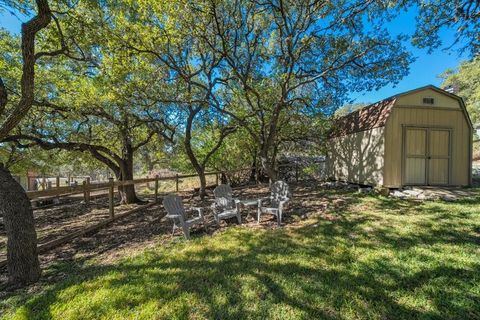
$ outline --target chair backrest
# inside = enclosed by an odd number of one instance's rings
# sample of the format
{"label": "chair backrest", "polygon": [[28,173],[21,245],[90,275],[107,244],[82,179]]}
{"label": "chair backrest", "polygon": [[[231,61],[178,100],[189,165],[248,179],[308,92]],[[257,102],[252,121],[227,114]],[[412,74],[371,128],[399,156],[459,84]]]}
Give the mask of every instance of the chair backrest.
{"label": "chair backrest", "polygon": [[175,215],[181,215],[185,218],[185,210],[183,205],[182,198],[177,195],[173,194],[168,194],[170,195],[165,196],[163,200],[163,204],[168,214]]}
{"label": "chair backrest", "polygon": [[214,194],[215,198],[224,198],[231,199],[233,196],[233,192],[231,187],[227,184],[220,184],[222,185],[218,185],[214,190]]}
{"label": "chair backrest", "polygon": [[235,204],[233,200],[230,197],[230,199],[223,197],[219,197],[215,198],[214,206],[214,210],[217,212],[222,212],[226,210],[230,210],[235,208]]}
{"label": "chair backrest", "polygon": [[284,200],[288,199],[290,195],[289,188],[286,182],[279,180],[272,184],[271,189],[271,198],[275,200]]}

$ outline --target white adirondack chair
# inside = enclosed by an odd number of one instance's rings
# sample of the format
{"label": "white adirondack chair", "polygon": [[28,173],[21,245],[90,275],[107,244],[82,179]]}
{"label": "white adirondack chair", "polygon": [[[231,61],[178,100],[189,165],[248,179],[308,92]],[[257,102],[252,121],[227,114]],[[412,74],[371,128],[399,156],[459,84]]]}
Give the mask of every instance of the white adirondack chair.
{"label": "white adirondack chair", "polygon": [[271,185],[271,193],[269,197],[263,198],[258,200],[258,206],[257,215],[258,223],[260,223],[261,213],[267,213],[276,216],[279,227],[282,221],[282,217],[284,206],[290,199],[290,194],[288,186],[286,182],[282,181],[277,181]]}
{"label": "white adirondack chair", "polygon": [[[174,223],[172,231],[172,236],[177,228],[182,228],[185,237],[188,241],[190,238],[190,228],[195,225],[202,224],[206,232],[206,227],[204,217],[202,212],[202,208],[193,207],[188,210],[184,208],[181,197],[174,194],[170,194],[165,197],[163,201],[163,204],[167,212],[166,217],[172,219]],[[198,212],[198,215],[188,219],[187,212],[194,211]]]}
{"label": "white adirondack chair", "polygon": [[239,224],[241,224],[240,200],[233,198],[233,192],[230,186],[226,184],[223,184],[216,187],[214,191],[215,201],[212,205],[215,220],[219,225],[221,220],[227,219],[236,216]]}

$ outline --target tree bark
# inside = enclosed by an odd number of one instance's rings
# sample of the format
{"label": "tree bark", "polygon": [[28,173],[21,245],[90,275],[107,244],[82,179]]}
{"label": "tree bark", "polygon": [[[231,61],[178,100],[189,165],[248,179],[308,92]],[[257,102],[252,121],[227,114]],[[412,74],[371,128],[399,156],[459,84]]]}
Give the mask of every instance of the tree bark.
{"label": "tree bark", "polygon": [[[137,197],[134,185],[128,185],[126,186],[119,186],[118,189],[121,201],[119,202],[122,204],[126,204],[139,203],[143,201]],[[119,175],[116,176],[119,181],[124,181],[133,180],[133,159],[127,160],[126,159],[122,165],[122,168]]]}
{"label": "tree bark", "polygon": [[273,162],[271,162],[268,156],[268,148],[262,147],[260,153],[260,158],[262,166],[265,172],[268,176],[270,178],[271,182],[275,182],[277,179],[277,172],[275,171]]}
{"label": "tree bark", "polygon": [[185,136],[184,145],[186,153],[193,167],[197,173],[199,177],[200,187],[199,191],[199,195],[202,200],[206,197],[206,186],[205,167],[200,164],[193,150],[192,145],[192,132],[193,122],[195,117],[201,110],[200,106],[195,108],[189,108],[189,115],[187,119],[185,132]]}
{"label": "tree bark", "polygon": [[[121,163],[119,163],[120,170],[118,180],[123,181],[133,180],[133,164],[134,150],[130,136],[130,133],[126,130],[122,130],[121,133],[123,146],[122,147],[122,156]],[[121,200],[120,204],[127,204],[138,203],[142,202],[137,196],[135,190],[135,185],[131,185],[123,186],[119,186],[118,190]],[[125,118],[124,123],[124,128],[129,128],[128,118]]]}
{"label": "tree bark", "polygon": [[252,182],[257,182],[258,184],[258,176],[257,159],[257,154],[256,152],[253,154],[253,158],[251,166],[249,181]]}
{"label": "tree bark", "polygon": [[201,199],[204,199],[206,195],[206,185],[205,168],[200,165],[197,160],[195,156],[191,147],[190,143],[186,143],[185,146],[186,152],[192,165],[197,173],[197,174],[199,178],[200,186],[199,191],[199,195]]}
{"label": "tree bark", "polygon": [[0,140],[6,137],[18,124],[25,116],[33,105],[34,95],[35,64],[36,60],[35,53],[35,38],[37,33],[48,25],[52,18],[48,0],[36,0],[37,9],[38,11],[37,15],[25,23],[22,24],[21,32],[22,36],[21,44],[23,65],[22,63],[21,88],[21,95],[18,103],[0,127]]}
{"label": "tree bark", "polygon": [[0,78],[0,115],[2,115],[8,102],[8,94],[5,86],[1,77]]}
{"label": "tree bark", "polygon": [[21,186],[1,164],[0,167],[0,215],[3,216],[7,238],[7,253],[9,280],[13,285],[24,285],[38,281],[41,274],[37,251],[37,237],[35,229],[33,213],[30,202],[25,192]]}
{"label": "tree bark", "polygon": [[206,195],[206,188],[207,184],[206,180],[205,171],[203,167],[200,171],[201,172],[196,171],[198,172],[200,184],[199,195],[201,199],[204,199]]}
{"label": "tree bark", "polygon": [[[17,285],[23,285],[37,281],[41,274],[37,251],[37,242],[32,208],[30,202],[23,189],[4,167],[0,164],[0,213],[3,217],[7,236],[7,267],[9,275],[9,281]],[[26,115],[32,106],[34,98],[35,81],[35,40],[37,33],[48,25],[52,19],[48,0],[36,0],[37,14],[28,21],[22,24],[21,35],[21,46],[22,56],[21,95],[18,103],[0,126],[0,140],[4,139],[18,124]],[[8,96],[2,80],[0,87],[0,116],[4,114]]]}

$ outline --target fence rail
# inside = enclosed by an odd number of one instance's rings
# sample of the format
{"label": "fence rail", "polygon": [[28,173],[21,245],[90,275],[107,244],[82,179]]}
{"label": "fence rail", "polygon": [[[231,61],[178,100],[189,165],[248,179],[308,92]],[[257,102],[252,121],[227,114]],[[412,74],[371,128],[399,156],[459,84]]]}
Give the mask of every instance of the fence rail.
{"label": "fence rail", "polygon": [[[108,190],[108,217],[94,224],[60,237],[38,245],[38,252],[43,253],[68,242],[75,238],[102,228],[113,222],[145,209],[153,206],[159,203],[159,181],[175,181],[175,190],[178,192],[180,188],[179,183],[181,179],[199,177],[195,174],[177,175],[165,177],[145,178],[123,181],[114,181],[112,177],[109,182],[95,183],[90,183],[88,176],[82,185],[61,187],[38,191],[26,191],[27,195],[32,202],[61,197],[61,196],[83,194],[83,198],[86,204],[90,201],[90,193],[95,191]],[[154,182],[154,199],[146,204],[115,214],[115,189],[116,187],[151,183]],[[206,176],[216,175],[216,184],[219,184],[219,175],[225,174],[226,175],[245,171],[251,168],[228,171],[218,171],[205,173]],[[6,266],[6,259],[0,259],[0,267]]]}
{"label": "fence rail", "polygon": [[[155,184],[155,194],[158,194],[158,185],[159,181],[175,181],[175,188],[178,193],[179,189],[179,185],[180,179],[198,177],[198,174],[189,174],[181,175],[175,174],[177,175],[161,177],[157,176],[153,178],[145,178],[122,181],[115,181],[111,177],[109,182],[91,183],[88,176],[82,185],[58,187],[46,190],[28,191],[26,193],[30,200],[41,200],[47,198],[52,198],[67,195],[84,194],[84,200],[88,202],[91,192],[96,191],[107,190],[115,187],[149,183],[154,182]],[[226,175],[241,172],[249,171],[252,168],[246,168],[237,170],[206,172],[205,176],[217,175],[217,185],[219,180],[218,176],[223,174]],[[288,165],[280,165],[279,168],[285,167],[294,168],[295,180],[299,181],[299,170],[301,170],[303,166],[295,165],[296,166]]]}
{"label": "fence rail", "polygon": [[[61,196],[83,194],[83,198],[86,204],[91,200],[91,192],[104,190],[108,190],[108,206],[108,214],[107,218],[56,239],[51,240],[38,246],[38,252],[43,253],[68,242],[75,238],[102,228],[115,221],[155,205],[159,203],[159,181],[175,181],[175,190],[178,192],[180,188],[179,183],[181,179],[199,177],[195,174],[177,175],[173,176],[137,179],[125,181],[115,181],[111,178],[108,182],[96,183],[90,183],[88,176],[82,185],[60,187],[39,191],[26,191],[27,195],[32,202],[61,197]],[[154,199],[146,204],[132,209],[115,214],[115,187],[143,184],[154,183]],[[209,176],[216,175],[215,184],[218,185],[220,180],[220,175],[230,176],[242,172],[250,174],[251,168],[246,168],[237,170],[208,172],[204,175]],[[301,180],[302,176],[299,171],[303,168],[295,164],[293,171],[294,172],[293,179],[297,181]],[[7,265],[5,259],[0,261],[0,267]],[[280,165],[278,169],[283,166]]]}
{"label": "fence rail", "polygon": [[[157,181],[163,181],[174,180],[178,186],[179,179],[198,177],[198,174],[177,175],[164,177],[145,178],[122,181],[115,181],[111,178],[110,182],[94,183],[90,183],[88,178],[82,185],[59,187],[45,190],[33,191],[27,191],[26,193],[30,200],[39,199],[49,197],[59,196],[67,194],[79,194],[94,191],[105,190],[114,187],[142,184],[153,182],[157,185]],[[219,175],[245,171],[246,170],[251,170],[248,168],[229,171],[223,171],[209,172],[205,173],[205,176]]]}

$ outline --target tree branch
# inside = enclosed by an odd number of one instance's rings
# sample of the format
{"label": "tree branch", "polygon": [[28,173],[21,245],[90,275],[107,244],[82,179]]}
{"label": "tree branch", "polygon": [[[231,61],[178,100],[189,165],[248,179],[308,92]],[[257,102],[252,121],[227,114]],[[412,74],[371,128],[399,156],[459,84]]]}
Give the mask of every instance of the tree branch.
{"label": "tree branch", "polygon": [[0,127],[0,139],[6,137],[26,115],[32,106],[34,98],[35,57],[35,40],[36,34],[50,23],[51,19],[51,11],[47,0],[36,0],[36,3],[38,11],[37,15],[35,16],[27,22],[22,24],[22,40],[21,45],[23,62],[21,82],[21,96],[20,101]]}
{"label": "tree branch", "polygon": [[220,137],[217,142],[215,146],[209,151],[202,162],[202,168],[205,168],[207,164],[210,159],[221,146],[222,145],[225,138],[229,135],[233,133],[237,130],[237,127],[226,127],[222,129]]}
{"label": "tree branch", "polygon": [[8,101],[8,93],[6,88],[1,77],[0,78],[0,116],[2,115]]}

